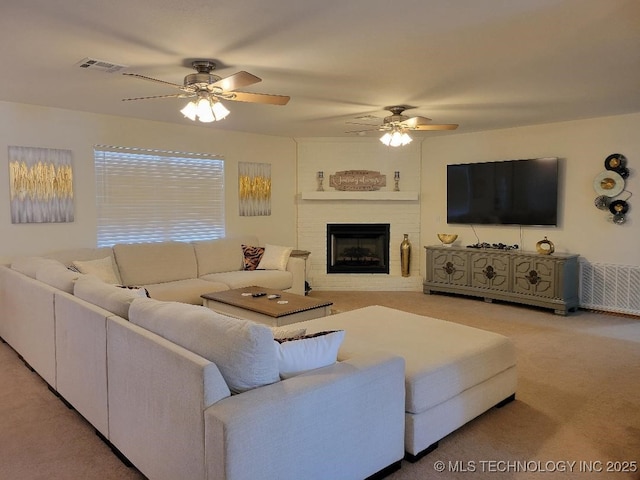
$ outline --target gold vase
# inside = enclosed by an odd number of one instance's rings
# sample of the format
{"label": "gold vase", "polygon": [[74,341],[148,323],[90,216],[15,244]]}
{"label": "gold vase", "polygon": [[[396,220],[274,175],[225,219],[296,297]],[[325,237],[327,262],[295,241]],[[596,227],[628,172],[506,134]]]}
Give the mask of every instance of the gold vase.
{"label": "gold vase", "polygon": [[411,244],[408,238],[408,234],[404,234],[404,238],[400,245],[401,267],[402,277],[410,277],[410,266],[411,248]]}

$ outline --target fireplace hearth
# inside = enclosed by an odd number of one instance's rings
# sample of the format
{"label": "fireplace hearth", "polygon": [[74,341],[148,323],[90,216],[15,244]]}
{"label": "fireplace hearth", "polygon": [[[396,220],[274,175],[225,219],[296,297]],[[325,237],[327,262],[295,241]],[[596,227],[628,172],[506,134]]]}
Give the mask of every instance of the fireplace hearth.
{"label": "fireplace hearth", "polygon": [[372,273],[389,274],[389,248],[390,224],[327,224],[327,274],[345,273],[354,274]]}

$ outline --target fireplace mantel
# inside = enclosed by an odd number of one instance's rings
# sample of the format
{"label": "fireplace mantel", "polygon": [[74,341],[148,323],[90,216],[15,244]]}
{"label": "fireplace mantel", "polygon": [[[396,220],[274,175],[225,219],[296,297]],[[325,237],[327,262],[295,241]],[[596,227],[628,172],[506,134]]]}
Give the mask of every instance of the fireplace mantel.
{"label": "fireplace mantel", "polygon": [[419,198],[419,192],[409,191],[314,191],[310,192],[301,192],[301,200],[326,201],[362,200],[375,201],[417,201]]}

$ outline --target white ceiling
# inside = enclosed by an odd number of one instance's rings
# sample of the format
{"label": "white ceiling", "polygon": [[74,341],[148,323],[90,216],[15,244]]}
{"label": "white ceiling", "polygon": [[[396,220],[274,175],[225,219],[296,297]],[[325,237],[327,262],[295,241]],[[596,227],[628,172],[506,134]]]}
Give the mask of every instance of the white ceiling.
{"label": "white ceiling", "polygon": [[[78,68],[78,62],[88,57],[126,65],[128,71],[180,84],[190,72],[190,59],[215,59],[220,66],[214,73],[224,77],[245,69],[263,80],[244,91],[292,96],[288,106],[278,106],[225,102],[232,115],[205,127],[295,137],[319,136],[348,137],[346,122],[365,115],[384,117],[384,106],[407,104],[417,108],[406,113],[431,117],[436,123],[459,123],[458,133],[628,113],[640,111],[640,0],[215,0],[3,0],[0,18],[1,41],[0,100],[185,124],[192,124],[179,113],[185,99],[164,99],[122,102],[122,98],[177,93],[172,87],[125,76]],[[419,135],[445,135],[449,132],[424,132]]]}

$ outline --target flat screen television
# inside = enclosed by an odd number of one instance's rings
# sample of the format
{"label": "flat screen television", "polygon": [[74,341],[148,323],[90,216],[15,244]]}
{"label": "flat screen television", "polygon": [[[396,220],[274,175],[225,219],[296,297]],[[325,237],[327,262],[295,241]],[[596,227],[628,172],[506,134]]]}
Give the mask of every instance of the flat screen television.
{"label": "flat screen television", "polygon": [[558,158],[539,158],[533,159],[511,160],[463,164],[447,165],[447,223],[454,224],[531,225],[550,226],[557,226],[558,194]]}

